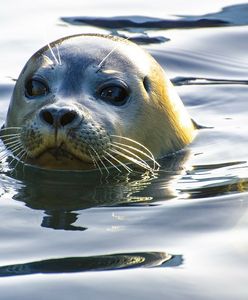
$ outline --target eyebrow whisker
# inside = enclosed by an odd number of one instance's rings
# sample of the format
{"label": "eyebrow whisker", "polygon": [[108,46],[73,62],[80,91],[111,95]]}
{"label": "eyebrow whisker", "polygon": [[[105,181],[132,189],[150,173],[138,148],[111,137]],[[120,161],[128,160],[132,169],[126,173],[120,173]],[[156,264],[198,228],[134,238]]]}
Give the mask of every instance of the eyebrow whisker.
{"label": "eyebrow whisker", "polygon": [[50,51],[57,65],[58,64],[59,66],[59,62],[53,50],[52,49],[52,48],[50,44],[49,42],[48,44],[47,44]]}
{"label": "eyebrow whisker", "polygon": [[[118,49],[123,45],[121,43],[119,44],[110,51],[102,60],[97,66],[98,70],[97,68],[96,73],[99,72],[102,67],[104,63],[112,53]],[[126,41],[130,39],[132,37],[128,37],[123,40]]]}

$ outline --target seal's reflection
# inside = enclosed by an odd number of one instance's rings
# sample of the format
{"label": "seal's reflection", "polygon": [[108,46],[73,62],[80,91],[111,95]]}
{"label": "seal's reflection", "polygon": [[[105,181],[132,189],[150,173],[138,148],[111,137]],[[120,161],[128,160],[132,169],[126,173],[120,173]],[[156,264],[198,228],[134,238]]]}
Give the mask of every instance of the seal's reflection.
{"label": "seal's reflection", "polygon": [[175,197],[174,192],[171,188],[171,183],[181,172],[183,163],[187,156],[185,151],[164,160],[160,162],[162,164],[161,171],[153,175],[137,173],[125,174],[112,173],[104,177],[97,171],[84,172],[54,171],[49,171],[27,166],[19,166],[11,176],[23,183],[13,198],[16,200],[24,202],[30,208],[44,211],[44,216],[40,226],[54,229],[67,230],[86,230],[87,228],[72,225],[77,219],[77,211],[93,207],[103,206],[132,205],[151,205],[154,201],[167,200]]}

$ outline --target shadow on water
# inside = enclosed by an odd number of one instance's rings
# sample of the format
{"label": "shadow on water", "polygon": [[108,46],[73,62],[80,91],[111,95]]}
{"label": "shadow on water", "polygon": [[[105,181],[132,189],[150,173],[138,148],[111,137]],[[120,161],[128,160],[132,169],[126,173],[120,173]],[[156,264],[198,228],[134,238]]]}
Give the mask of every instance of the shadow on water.
{"label": "shadow on water", "polygon": [[31,262],[29,263],[1,266],[0,267],[0,277],[4,277],[22,275],[28,275],[41,273],[54,274],[96,271],[107,271],[136,268],[144,267],[148,268],[153,267],[175,267],[181,265],[183,260],[181,255],[173,255],[162,252],[143,252],[139,253],[123,253],[97,256],[83,257],[75,257],[52,259]]}
{"label": "shadow on water", "polygon": [[[139,44],[145,44],[162,43],[170,40],[162,36],[151,37],[147,35],[147,31],[155,30],[186,29],[216,27],[231,26],[248,25],[248,4],[239,4],[225,7],[219,12],[196,16],[177,16],[180,18],[176,20],[147,17],[145,16],[127,16],[105,17],[87,17],[83,16],[67,17],[62,17],[61,20],[72,25],[87,25],[105,29],[110,31],[111,34],[118,35],[125,38],[128,37],[122,33],[118,33],[118,31],[125,31],[132,34],[128,39]],[[137,35],[132,35],[136,32]]]}

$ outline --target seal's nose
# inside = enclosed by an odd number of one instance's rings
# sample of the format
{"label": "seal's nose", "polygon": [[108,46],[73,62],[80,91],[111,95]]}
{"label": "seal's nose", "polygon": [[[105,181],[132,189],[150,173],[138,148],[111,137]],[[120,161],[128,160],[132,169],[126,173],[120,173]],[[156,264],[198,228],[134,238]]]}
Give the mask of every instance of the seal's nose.
{"label": "seal's nose", "polygon": [[77,112],[71,109],[67,108],[57,108],[52,107],[48,108],[44,108],[40,111],[39,115],[41,120],[49,125],[57,128],[60,127],[65,127],[70,125],[75,122],[75,120],[79,118],[79,116]]}

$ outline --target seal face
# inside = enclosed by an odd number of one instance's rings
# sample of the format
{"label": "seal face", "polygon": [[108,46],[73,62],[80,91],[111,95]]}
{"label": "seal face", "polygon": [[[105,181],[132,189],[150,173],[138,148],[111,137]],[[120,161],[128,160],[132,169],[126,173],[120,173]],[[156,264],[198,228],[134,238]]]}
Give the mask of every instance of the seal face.
{"label": "seal face", "polygon": [[180,99],[158,63],[147,53],[138,46],[126,40],[111,36],[89,34],[66,37],[56,41],[42,48],[32,56],[23,69],[15,85],[4,128],[0,133],[7,148],[18,158],[24,162],[46,168],[59,169],[87,169],[114,166],[118,169],[118,165],[129,171],[131,169],[125,164],[128,160],[148,170],[147,160],[157,158],[180,149],[190,142],[193,138],[195,133],[194,126]]}

